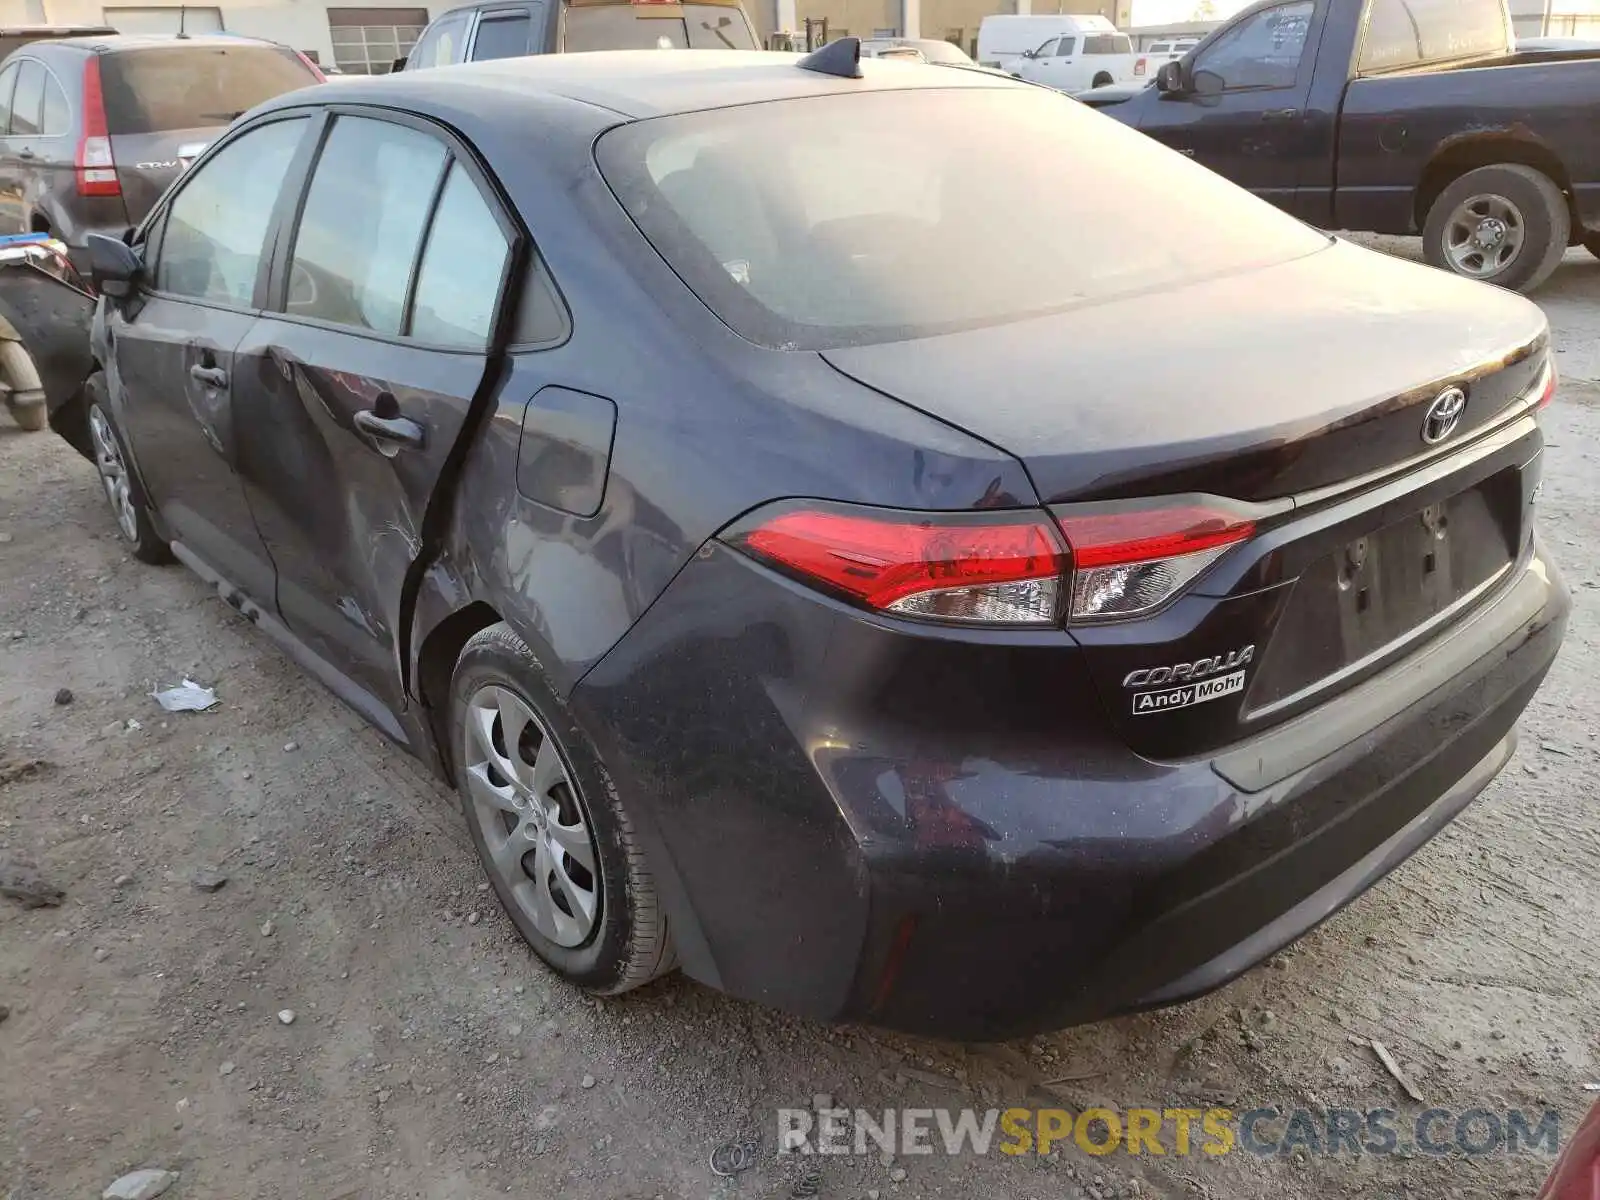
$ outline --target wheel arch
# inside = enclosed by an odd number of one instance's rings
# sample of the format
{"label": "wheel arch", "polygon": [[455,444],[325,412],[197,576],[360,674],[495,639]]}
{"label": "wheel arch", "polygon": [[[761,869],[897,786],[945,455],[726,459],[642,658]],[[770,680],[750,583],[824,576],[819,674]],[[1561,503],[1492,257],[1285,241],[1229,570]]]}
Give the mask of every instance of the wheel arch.
{"label": "wheel arch", "polygon": [[478,632],[502,621],[501,615],[487,602],[474,600],[444,616],[428,629],[418,650],[416,664],[417,690],[433,735],[439,766],[447,780],[454,780],[455,765],[449,727],[448,700],[457,661],[464,646]]}
{"label": "wheel arch", "polygon": [[1570,175],[1561,159],[1552,149],[1531,135],[1509,131],[1465,135],[1441,145],[1424,169],[1415,197],[1414,217],[1418,230],[1422,229],[1433,206],[1451,184],[1472,170],[1504,164],[1528,166],[1548,176],[1564,194],[1575,229],[1581,229],[1574,203]]}

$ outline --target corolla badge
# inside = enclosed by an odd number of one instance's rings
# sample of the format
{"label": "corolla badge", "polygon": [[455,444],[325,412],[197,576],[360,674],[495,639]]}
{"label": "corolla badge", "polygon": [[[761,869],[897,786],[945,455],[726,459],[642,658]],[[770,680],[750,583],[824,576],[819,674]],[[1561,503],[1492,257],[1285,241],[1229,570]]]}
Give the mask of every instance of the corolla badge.
{"label": "corolla badge", "polygon": [[1429,407],[1425,415],[1421,433],[1422,439],[1426,444],[1433,445],[1442,442],[1455,431],[1465,410],[1468,398],[1460,387],[1451,387],[1440,394]]}

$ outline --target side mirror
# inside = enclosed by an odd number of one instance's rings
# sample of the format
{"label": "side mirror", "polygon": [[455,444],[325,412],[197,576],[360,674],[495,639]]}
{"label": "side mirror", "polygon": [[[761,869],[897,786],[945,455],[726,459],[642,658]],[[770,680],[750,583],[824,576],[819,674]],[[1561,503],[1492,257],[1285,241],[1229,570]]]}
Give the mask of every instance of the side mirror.
{"label": "side mirror", "polygon": [[390,70],[391,73],[396,73],[405,69],[408,60],[408,56],[400,56],[393,60]]}
{"label": "side mirror", "polygon": [[125,299],[133,294],[135,284],[145,267],[138,253],[120,239],[101,234],[89,234],[87,238],[87,250],[90,280],[98,292],[114,299]]}
{"label": "side mirror", "polygon": [[1182,61],[1171,61],[1162,65],[1157,72],[1156,85],[1161,93],[1173,95],[1183,95],[1189,91]]}

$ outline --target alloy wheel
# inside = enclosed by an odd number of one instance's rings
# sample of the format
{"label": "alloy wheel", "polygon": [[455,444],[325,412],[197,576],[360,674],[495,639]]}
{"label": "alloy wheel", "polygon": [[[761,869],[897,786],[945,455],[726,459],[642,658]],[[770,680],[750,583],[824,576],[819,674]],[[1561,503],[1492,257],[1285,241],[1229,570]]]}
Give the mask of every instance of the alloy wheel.
{"label": "alloy wheel", "polygon": [[1475,278],[1490,278],[1504,271],[1519,256],[1526,238],[1526,225],[1521,210],[1506,197],[1495,195],[1480,195],[1466,199],[1451,215],[1445,229],[1445,253],[1455,272]]}
{"label": "alloy wheel", "polygon": [[89,426],[94,448],[96,465],[101,477],[104,490],[120,529],[128,540],[135,543],[139,541],[138,515],[131,489],[131,480],[118,442],[103,411],[97,405],[90,407]]}
{"label": "alloy wheel", "polygon": [[545,938],[562,947],[576,947],[588,941],[600,923],[601,889],[595,844],[581,794],[553,737],[529,705],[507,687],[491,684],[476,691],[466,709],[464,758],[472,818],[480,828],[490,870],[496,877],[501,895],[510,899]]}

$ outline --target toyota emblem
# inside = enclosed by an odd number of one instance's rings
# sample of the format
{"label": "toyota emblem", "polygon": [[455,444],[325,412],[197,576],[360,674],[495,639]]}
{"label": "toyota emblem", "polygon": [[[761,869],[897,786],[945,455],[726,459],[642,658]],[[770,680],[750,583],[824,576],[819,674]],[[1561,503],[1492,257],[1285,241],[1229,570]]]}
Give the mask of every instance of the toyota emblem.
{"label": "toyota emblem", "polygon": [[1440,394],[1429,407],[1424,418],[1421,434],[1423,441],[1430,445],[1438,444],[1450,436],[1456,429],[1465,410],[1468,398],[1460,387],[1452,387]]}

